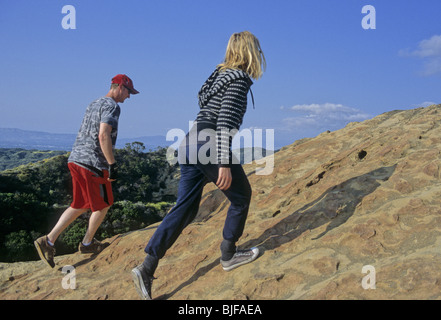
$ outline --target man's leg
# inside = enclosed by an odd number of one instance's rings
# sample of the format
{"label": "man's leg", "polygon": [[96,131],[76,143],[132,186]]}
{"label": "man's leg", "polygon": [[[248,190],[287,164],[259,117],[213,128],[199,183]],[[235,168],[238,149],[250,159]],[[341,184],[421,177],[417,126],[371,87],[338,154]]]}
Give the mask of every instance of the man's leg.
{"label": "man's leg", "polygon": [[62,232],[76,219],[81,215],[87,211],[89,209],[75,209],[71,207],[70,207],[65,210],[55,226],[52,230],[47,236],[49,241],[50,241],[53,245],[57,239]]}
{"label": "man's leg", "polygon": [[86,209],[75,209],[71,207],[65,210],[55,226],[52,230],[47,236],[43,236],[35,240],[34,244],[41,259],[47,263],[51,268],[55,267],[54,259],[55,251],[54,244],[60,234],[77,218],[82,214],[88,210]]}
{"label": "man's leg", "polygon": [[98,254],[107,247],[110,243],[102,243],[94,238],[95,235],[99,227],[102,223],[109,209],[114,202],[111,182],[107,179],[109,175],[108,170],[103,170],[103,177],[99,177],[87,170],[82,170],[85,177],[85,182],[86,188],[84,197],[88,200],[88,204],[90,205],[92,213],[89,219],[88,227],[82,241],[80,243],[78,248],[81,253],[89,253]]}
{"label": "man's leg", "polygon": [[96,211],[92,213],[90,217],[89,222],[88,228],[82,242],[83,244],[87,244],[91,243],[97,230],[103,221],[110,207],[110,206],[100,210]]}

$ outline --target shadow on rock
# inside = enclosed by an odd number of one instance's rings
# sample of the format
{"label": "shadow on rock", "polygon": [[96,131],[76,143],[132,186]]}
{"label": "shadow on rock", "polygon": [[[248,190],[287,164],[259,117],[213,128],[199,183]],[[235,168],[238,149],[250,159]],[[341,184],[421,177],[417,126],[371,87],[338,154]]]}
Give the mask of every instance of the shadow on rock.
{"label": "shadow on rock", "polygon": [[258,246],[267,250],[275,249],[284,244],[294,240],[304,232],[308,230],[313,230],[327,223],[326,230],[311,240],[315,240],[320,238],[333,229],[345,223],[354,213],[357,206],[363,198],[375,191],[380,185],[380,181],[387,181],[392,175],[397,165],[393,166],[380,168],[360,176],[352,178],[340,184],[330,188],[315,200],[299,209],[273,226],[264,231],[257,239],[251,240],[243,245],[245,247]]}

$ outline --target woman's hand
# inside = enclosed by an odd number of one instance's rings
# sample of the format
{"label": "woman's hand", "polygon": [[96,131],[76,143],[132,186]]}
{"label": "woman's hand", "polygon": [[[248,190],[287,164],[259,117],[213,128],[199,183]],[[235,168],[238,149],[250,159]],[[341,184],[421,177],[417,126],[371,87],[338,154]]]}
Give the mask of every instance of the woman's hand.
{"label": "woman's hand", "polygon": [[231,169],[228,167],[219,167],[218,175],[218,179],[216,183],[216,184],[219,189],[224,191],[229,189],[231,185],[232,180]]}

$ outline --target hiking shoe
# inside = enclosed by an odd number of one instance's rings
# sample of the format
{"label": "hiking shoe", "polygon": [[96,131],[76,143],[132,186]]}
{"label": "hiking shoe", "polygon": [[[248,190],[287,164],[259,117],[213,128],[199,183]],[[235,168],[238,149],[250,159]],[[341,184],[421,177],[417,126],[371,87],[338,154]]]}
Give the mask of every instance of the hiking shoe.
{"label": "hiking shoe", "polygon": [[34,244],[36,248],[40,258],[48,264],[51,268],[55,267],[54,259],[55,251],[56,251],[54,247],[50,245],[49,244],[47,240],[47,236],[43,236],[34,241]]}
{"label": "hiking shoe", "polygon": [[257,247],[253,247],[253,248],[245,250],[237,250],[236,252],[230,260],[226,261],[225,261],[221,259],[220,261],[222,266],[225,271],[229,271],[240,266],[248,263],[253,261],[257,258],[259,254],[259,250]]}
{"label": "hiking shoe", "polygon": [[80,243],[78,248],[81,253],[86,254],[90,253],[97,254],[104,250],[104,249],[110,245],[109,243],[102,243],[94,238],[90,244],[86,246],[81,242]]}
{"label": "hiking shoe", "polygon": [[154,277],[147,274],[142,264],[132,269],[132,278],[134,282],[136,290],[141,298],[144,300],[152,300],[151,289],[152,283],[155,278]]}

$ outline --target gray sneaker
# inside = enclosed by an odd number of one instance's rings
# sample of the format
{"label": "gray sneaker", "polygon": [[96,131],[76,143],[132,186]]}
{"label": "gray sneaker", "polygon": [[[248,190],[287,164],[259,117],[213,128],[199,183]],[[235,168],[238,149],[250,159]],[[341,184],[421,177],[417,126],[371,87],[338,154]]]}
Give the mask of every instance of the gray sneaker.
{"label": "gray sneaker", "polygon": [[225,271],[229,271],[242,265],[249,263],[253,261],[257,258],[259,254],[259,250],[257,247],[253,247],[253,248],[245,250],[237,250],[236,252],[230,260],[226,261],[225,261],[221,259],[220,261],[222,266]]}
{"label": "gray sneaker", "polygon": [[153,276],[149,276],[145,271],[142,264],[132,269],[132,278],[134,282],[135,286],[136,289],[140,297],[144,300],[152,300],[151,289],[152,283],[155,278]]}

